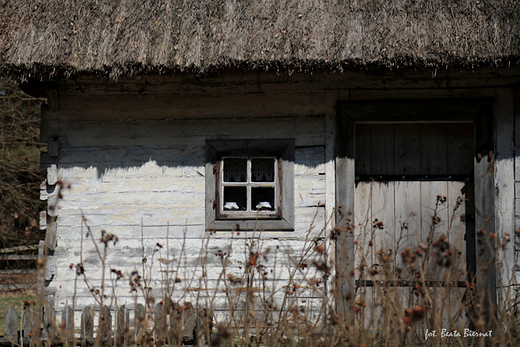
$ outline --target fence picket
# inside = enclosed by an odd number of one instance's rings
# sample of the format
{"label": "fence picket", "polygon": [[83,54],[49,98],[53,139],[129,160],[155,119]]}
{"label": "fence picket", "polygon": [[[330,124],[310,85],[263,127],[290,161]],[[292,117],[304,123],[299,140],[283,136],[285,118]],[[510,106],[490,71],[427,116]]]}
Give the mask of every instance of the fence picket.
{"label": "fence picket", "polygon": [[139,303],[139,304],[136,305],[135,318],[137,323],[141,323],[141,321],[145,320],[145,309],[144,305]]}
{"label": "fence picket", "polygon": [[62,328],[65,330],[62,332],[62,336],[68,339],[72,338],[72,335],[74,331],[74,325],[73,327],[74,318],[74,314],[73,310],[71,306],[66,306],[62,313]]}
{"label": "fence picket", "polygon": [[112,317],[109,307],[105,305],[100,313],[98,325],[98,334],[101,338],[101,339],[105,340],[110,338],[111,334],[110,335],[112,324],[111,325]]}
{"label": "fence picket", "polygon": [[117,313],[116,334],[116,338],[118,342],[118,345],[124,345],[124,342],[125,336],[128,330],[129,315],[129,311],[127,310],[125,305],[121,305]]}
{"label": "fence picket", "polygon": [[9,308],[5,317],[5,336],[8,338],[16,338],[17,336],[18,319],[18,315],[15,309],[11,307],[12,308]]}
{"label": "fence picket", "polygon": [[[129,341],[126,340],[130,325],[130,313],[126,305],[122,305],[112,313],[111,307],[104,306],[101,311],[99,307],[85,306],[81,314],[81,325],[79,334],[83,345],[94,343],[94,332],[102,344],[123,346],[129,343],[146,344],[154,341],[158,345],[166,345],[184,343],[192,344],[198,340],[203,339],[208,327],[211,334],[212,315],[207,314],[206,309],[201,311],[193,307],[188,302],[181,306],[173,302],[161,303],[156,304],[153,316],[147,318],[145,306],[141,304],[137,304],[134,311],[135,335],[136,341],[131,337]],[[36,312],[43,312],[41,326],[43,339],[54,339],[58,337],[66,343],[75,337],[74,312],[72,306],[66,306],[59,312],[61,320],[55,320],[56,312],[50,305],[42,308],[23,308],[21,333],[23,334],[23,343],[38,344],[33,340],[36,336],[37,322]],[[18,316],[15,308],[9,308],[6,317],[6,337],[16,340],[18,329]],[[98,327],[94,327],[94,314],[99,314]],[[148,329],[153,327],[155,337],[150,334]],[[112,325],[112,316],[116,316]]]}
{"label": "fence picket", "polygon": [[167,341],[166,335],[167,329],[167,310],[165,310],[162,303],[157,303],[154,315],[155,331],[157,340],[160,345],[165,344]]}
{"label": "fence picket", "polygon": [[93,312],[91,306],[86,306],[83,311],[81,318],[81,334],[84,339],[92,339],[93,337],[93,326],[94,328],[93,319]]}
{"label": "fence picket", "polygon": [[33,336],[33,333],[35,329],[35,325],[36,319],[35,314],[35,310],[34,308],[30,308],[25,310],[23,326],[24,326],[23,337],[28,340]]}
{"label": "fence picket", "polygon": [[143,304],[137,304],[136,306],[134,319],[135,329],[135,341],[138,343],[143,343],[147,336],[144,332],[146,329],[142,330],[145,326],[145,309]]}
{"label": "fence picket", "polygon": [[55,333],[55,326],[56,318],[55,320],[56,315],[51,301],[51,305],[47,305],[44,307],[43,322],[43,328],[44,326],[43,333],[43,337],[47,338],[51,338],[54,337]]}

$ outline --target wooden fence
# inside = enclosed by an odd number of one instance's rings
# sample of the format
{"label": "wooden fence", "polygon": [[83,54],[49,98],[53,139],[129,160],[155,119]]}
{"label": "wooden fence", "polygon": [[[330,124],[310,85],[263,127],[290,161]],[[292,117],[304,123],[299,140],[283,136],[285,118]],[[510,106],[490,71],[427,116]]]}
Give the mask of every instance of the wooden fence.
{"label": "wooden fence", "polygon": [[[122,305],[116,309],[105,306],[102,310],[98,307],[87,306],[83,308],[79,326],[75,326],[74,313],[72,306],[68,306],[62,311],[60,317],[52,308],[44,307],[38,312],[35,308],[22,308],[21,318],[14,308],[9,308],[5,318],[5,336],[0,338],[0,346],[29,345],[42,345],[37,342],[38,337],[55,345],[93,345],[96,341],[104,345],[119,346],[150,345],[177,345],[181,343],[191,345],[195,344],[206,345],[212,329],[212,314],[204,309],[196,310],[188,303],[181,306],[173,303],[164,306],[162,302],[156,305],[152,313],[147,313],[144,305],[138,303],[133,311]],[[134,314],[131,320],[130,313]]]}

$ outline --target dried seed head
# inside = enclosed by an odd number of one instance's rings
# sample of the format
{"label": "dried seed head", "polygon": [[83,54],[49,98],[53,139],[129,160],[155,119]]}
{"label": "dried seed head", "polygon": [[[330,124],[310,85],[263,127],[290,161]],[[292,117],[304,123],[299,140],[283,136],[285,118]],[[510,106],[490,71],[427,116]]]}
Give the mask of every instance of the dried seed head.
{"label": "dried seed head", "polygon": [[412,318],[416,319],[420,319],[424,317],[425,311],[424,307],[418,305],[414,307],[413,311]]}

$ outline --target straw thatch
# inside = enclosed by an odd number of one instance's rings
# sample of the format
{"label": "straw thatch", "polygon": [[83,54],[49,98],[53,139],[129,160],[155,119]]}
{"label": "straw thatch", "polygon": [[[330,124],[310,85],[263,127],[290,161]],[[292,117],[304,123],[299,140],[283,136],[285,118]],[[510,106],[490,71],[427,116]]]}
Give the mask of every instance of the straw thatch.
{"label": "straw thatch", "polygon": [[147,70],[189,69],[193,71],[238,68],[253,69],[286,66],[303,69],[324,68],[338,69],[343,66],[374,63],[387,66],[398,65],[415,66],[511,64],[520,62],[520,1],[516,0],[139,0],[0,0],[0,69],[2,73],[48,68],[71,72],[86,71],[108,72],[116,68],[126,73]]}

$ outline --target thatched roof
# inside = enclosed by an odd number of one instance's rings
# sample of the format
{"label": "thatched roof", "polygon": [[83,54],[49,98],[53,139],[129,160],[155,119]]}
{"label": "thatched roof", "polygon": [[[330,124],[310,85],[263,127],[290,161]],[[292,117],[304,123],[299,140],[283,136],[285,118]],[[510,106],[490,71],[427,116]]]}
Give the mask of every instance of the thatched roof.
{"label": "thatched roof", "polygon": [[71,72],[106,72],[117,69],[125,73],[153,70],[187,69],[191,71],[237,68],[255,69],[285,66],[298,69],[326,68],[339,69],[345,66],[369,64],[412,66],[515,64],[520,62],[520,1],[516,0],[138,0],[0,0],[0,73],[19,72],[41,69],[56,69]]}

